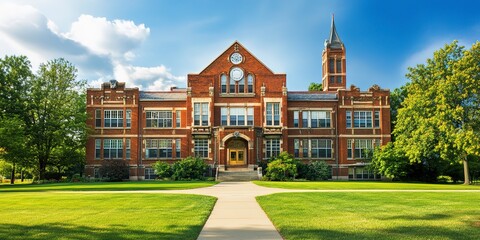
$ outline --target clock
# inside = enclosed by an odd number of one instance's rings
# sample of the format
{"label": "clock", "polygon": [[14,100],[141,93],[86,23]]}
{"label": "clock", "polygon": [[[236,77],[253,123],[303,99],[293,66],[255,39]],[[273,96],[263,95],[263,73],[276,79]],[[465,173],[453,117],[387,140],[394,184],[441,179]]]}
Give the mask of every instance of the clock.
{"label": "clock", "polygon": [[238,64],[242,62],[243,61],[243,57],[240,53],[236,52],[234,53],[230,56],[230,61],[234,64]]}
{"label": "clock", "polygon": [[233,68],[232,68],[230,72],[230,78],[235,81],[239,81],[239,80],[243,79],[244,74],[243,70],[237,67]]}

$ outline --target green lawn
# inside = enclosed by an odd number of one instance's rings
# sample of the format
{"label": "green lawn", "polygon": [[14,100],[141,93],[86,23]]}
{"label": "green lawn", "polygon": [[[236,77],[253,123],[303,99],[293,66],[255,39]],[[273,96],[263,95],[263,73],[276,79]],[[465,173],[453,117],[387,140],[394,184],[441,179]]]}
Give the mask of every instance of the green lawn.
{"label": "green lawn", "polygon": [[140,194],[112,193],[108,194],[100,193],[96,194],[76,193],[49,193],[45,192],[27,193],[15,193],[9,192],[1,194],[0,201],[0,239],[91,239],[196,239],[209,215],[216,201],[214,197],[176,194]]}
{"label": "green lawn", "polygon": [[168,190],[189,189],[212,186],[218,182],[208,181],[135,181],[130,182],[103,182],[81,183],[67,183],[45,184],[31,184],[9,185],[0,185],[0,192],[25,192],[48,191],[115,191],[138,190]]}
{"label": "green lawn", "polygon": [[376,193],[311,193],[283,193],[257,197],[257,200],[285,239],[423,239],[480,239],[480,193],[469,193],[463,192],[445,193],[390,192]]}
{"label": "green lawn", "polygon": [[278,188],[293,189],[301,189],[324,190],[342,190],[365,189],[381,189],[404,190],[480,190],[480,185],[447,184],[436,184],[414,183],[381,182],[359,182],[351,181],[339,182],[335,181],[313,182],[283,182],[261,181],[254,181],[255,184],[266,187]]}

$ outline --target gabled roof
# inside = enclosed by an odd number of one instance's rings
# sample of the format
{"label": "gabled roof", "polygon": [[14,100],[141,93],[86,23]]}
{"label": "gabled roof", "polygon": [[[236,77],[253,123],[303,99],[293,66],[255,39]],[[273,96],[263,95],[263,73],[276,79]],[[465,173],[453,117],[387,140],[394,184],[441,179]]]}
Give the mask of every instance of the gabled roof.
{"label": "gabled roof", "polygon": [[160,92],[151,92],[141,91],[140,94],[140,101],[185,101],[187,97],[187,95],[186,91],[180,91]]}
{"label": "gabled roof", "polygon": [[336,30],[334,19],[334,16],[332,15],[331,29],[330,36],[328,40],[326,40],[326,47],[330,47],[332,49],[340,49],[343,47],[343,43],[340,38]]}
{"label": "gabled roof", "polygon": [[233,48],[236,44],[240,46],[243,50],[250,54],[253,58],[265,67],[271,74],[276,74],[267,66],[253,54],[239,42],[237,40],[233,43],[226,49],[208,65],[198,74],[202,74],[203,73],[214,63],[223,55],[228,51]]}
{"label": "gabled roof", "polygon": [[302,92],[288,92],[287,97],[289,102],[290,101],[318,101],[333,100],[337,100],[337,94],[333,92],[316,92],[304,91]]}

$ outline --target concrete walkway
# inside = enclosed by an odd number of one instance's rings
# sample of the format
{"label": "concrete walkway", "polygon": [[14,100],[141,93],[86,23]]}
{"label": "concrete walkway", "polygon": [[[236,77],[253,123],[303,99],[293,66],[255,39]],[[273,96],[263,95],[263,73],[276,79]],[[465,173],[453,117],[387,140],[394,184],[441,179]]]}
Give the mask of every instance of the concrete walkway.
{"label": "concrete walkway", "polygon": [[261,187],[250,182],[223,182],[211,187],[188,190],[181,191],[181,192],[206,195],[214,196],[218,198],[213,210],[202,230],[198,239],[266,239],[282,239],[281,235],[277,231],[268,217],[255,200],[256,196],[274,193],[292,191],[287,189],[277,189]]}

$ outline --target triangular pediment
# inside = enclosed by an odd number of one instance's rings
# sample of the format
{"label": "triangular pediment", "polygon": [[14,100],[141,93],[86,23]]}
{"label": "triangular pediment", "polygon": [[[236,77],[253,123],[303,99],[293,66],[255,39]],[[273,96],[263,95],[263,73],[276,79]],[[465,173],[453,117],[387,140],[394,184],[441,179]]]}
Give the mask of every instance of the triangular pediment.
{"label": "triangular pediment", "polygon": [[[235,65],[241,67],[256,66],[255,69],[257,73],[264,74],[276,74],[239,42],[235,41],[224,51],[205,68],[197,75],[207,75],[218,74],[218,71],[225,71]],[[243,58],[242,62],[235,64],[230,61],[230,56],[236,52],[241,54]]]}

